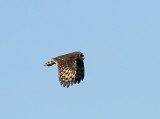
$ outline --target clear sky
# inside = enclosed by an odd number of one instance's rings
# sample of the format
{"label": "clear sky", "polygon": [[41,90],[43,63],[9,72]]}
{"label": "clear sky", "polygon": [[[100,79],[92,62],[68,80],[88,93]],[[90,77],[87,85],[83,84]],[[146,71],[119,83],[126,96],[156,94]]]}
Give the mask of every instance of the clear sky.
{"label": "clear sky", "polygon": [[[1,56],[0,81],[0,119],[160,119],[160,1],[158,0],[80,0],[0,0],[0,52]],[[52,67],[45,67],[41,65],[55,57],[64,54],[69,53],[75,51],[80,51],[84,53],[85,57],[85,80],[78,85],[74,85],[68,88],[63,88],[59,83],[56,65]]]}

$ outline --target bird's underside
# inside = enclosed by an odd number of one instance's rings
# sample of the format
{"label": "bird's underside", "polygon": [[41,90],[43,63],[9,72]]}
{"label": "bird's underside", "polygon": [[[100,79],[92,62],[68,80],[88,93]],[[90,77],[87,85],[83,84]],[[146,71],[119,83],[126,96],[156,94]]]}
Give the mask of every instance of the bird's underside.
{"label": "bird's underside", "polygon": [[79,84],[84,78],[84,62],[83,64],[84,55],[80,52],[75,52],[71,53],[64,55],[56,57],[51,59],[52,60],[44,64],[44,66],[52,66],[53,64],[57,64],[57,68],[59,77],[60,84],[64,86],[64,87],[67,86],[67,88],[71,85],[78,83]]}

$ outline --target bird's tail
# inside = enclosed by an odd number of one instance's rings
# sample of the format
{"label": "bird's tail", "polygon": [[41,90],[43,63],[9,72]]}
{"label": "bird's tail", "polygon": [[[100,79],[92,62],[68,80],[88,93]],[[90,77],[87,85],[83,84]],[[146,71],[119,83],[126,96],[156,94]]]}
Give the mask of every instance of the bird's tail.
{"label": "bird's tail", "polygon": [[52,66],[53,64],[57,64],[55,62],[51,60],[52,61],[49,61],[42,65],[45,66]]}

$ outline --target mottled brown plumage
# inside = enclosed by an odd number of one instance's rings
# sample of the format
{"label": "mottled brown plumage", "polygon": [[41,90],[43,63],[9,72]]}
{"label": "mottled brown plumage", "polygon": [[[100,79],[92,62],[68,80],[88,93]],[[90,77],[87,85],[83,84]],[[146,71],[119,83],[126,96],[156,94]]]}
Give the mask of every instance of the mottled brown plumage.
{"label": "mottled brown plumage", "polygon": [[74,52],[64,55],[56,57],[51,59],[52,60],[44,64],[44,66],[52,66],[53,64],[57,64],[57,68],[59,77],[60,84],[64,86],[64,87],[67,86],[67,88],[71,85],[78,83],[79,84],[84,78],[84,62],[83,64],[84,57],[83,53],[79,52]]}

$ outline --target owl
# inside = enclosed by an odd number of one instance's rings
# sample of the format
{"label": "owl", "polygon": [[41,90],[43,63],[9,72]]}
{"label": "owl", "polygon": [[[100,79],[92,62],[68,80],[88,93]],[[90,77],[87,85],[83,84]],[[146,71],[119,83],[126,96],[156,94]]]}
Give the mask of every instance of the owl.
{"label": "owl", "polygon": [[78,83],[79,85],[80,81],[83,81],[84,77],[84,64],[83,59],[84,61],[84,57],[83,53],[79,52],[73,52],[68,54],[67,54],[56,57],[51,59],[51,61],[47,62],[44,64],[42,65],[47,66],[51,66],[55,64],[57,64],[58,75],[59,77],[60,84],[64,86],[64,87],[67,86],[67,88],[71,85]]}

